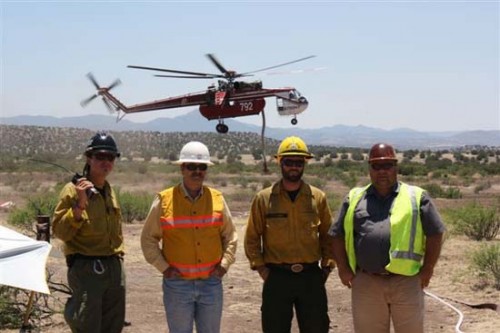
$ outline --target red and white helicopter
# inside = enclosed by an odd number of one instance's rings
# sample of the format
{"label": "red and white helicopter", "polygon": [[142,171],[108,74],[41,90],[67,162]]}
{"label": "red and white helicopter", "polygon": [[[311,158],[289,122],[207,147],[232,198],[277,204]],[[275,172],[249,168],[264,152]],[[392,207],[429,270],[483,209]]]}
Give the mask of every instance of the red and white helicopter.
{"label": "red and white helicopter", "polygon": [[290,64],[316,57],[310,56],[281,64],[249,72],[241,73],[225,69],[212,53],[206,55],[222,74],[215,74],[130,65],[127,67],[138,69],[171,73],[178,75],[169,75],[155,74],[156,77],[193,79],[218,79],[217,86],[213,84],[208,87],[206,91],[167,98],[150,102],[127,106],[109,92],[122,82],[117,80],[107,87],[100,87],[92,73],[86,74],[97,90],[97,93],[82,101],[80,105],[85,106],[100,95],[111,113],[117,112],[117,120],[121,119],[126,114],[199,105],[200,113],[209,120],[218,119],[216,131],[220,133],[228,133],[228,126],[224,123],[224,119],[258,114],[264,110],[266,97],[276,97],[277,112],[281,115],[290,115],[294,118],[290,121],[293,125],[297,124],[296,115],[304,111],[308,106],[308,100],[293,87],[264,89],[261,81],[245,82],[236,79]]}

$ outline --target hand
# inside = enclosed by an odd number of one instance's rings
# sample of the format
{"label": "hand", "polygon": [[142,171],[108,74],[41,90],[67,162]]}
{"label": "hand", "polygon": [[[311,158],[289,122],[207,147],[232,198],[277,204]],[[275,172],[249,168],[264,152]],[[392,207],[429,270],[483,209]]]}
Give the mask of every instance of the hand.
{"label": "hand", "polygon": [[262,266],[258,266],[256,269],[263,280],[264,281],[266,281],[269,275],[269,268],[264,265],[260,265]]}
{"label": "hand", "polygon": [[211,273],[210,276],[214,276],[220,278],[220,279],[227,273],[226,269],[219,264],[215,268]]}
{"label": "hand", "polygon": [[180,271],[177,268],[170,266],[163,272],[163,277],[167,279],[175,277],[180,277],[181,275]]}
{"label": "hand", "polygon": [[428,287],[431,278],[433,274],[433,269],[431,268],[426,268],[425,266],[423,267],[422,267],[419,273],[421,284],[422,289]]}
{"label": "hand", "polygon": [[78,196],[78,205],[81,207],[86,207],[89,199],[87,195],[88,190],[94,187],[93,183],[88,180],[85,178],[80,178],[75,185],[75,188],[77,192]]}
{"label": "hand", "polygon": [[338,268],[338,274],[341,281],[343,285],[347,286],[348,288],[352,288],[352,280],[354,279],[355,275],[349,267],[344,269],[341,269],[339,266]]}
{"label": "hand", "polygon": [[323,277],[323,281],[325,284],[333,268],[329,266],[326,266],[321,268],[322,270]]}

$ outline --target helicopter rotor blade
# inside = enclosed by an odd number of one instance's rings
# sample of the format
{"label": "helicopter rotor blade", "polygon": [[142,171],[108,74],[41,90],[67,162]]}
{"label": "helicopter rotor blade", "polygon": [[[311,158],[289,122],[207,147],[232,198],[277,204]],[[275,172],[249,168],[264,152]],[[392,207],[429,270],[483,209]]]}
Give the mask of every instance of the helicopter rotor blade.
{"label": "helicopter rotor blade", "polygon": [[265,75],[277,75],[292,74],[296,74],[310,72],[322,71],[327,69],[327,67],[319,67],[315,68],[311,68],[295,70],[283,71],[274,71],[265,73]]}
{"label": "helicopter rotor blade", "polygon": [[203,77],[207,77],[211,78],[213,76],[218,74],[214,74],[197,72],[184,71],[167,69],[151,67],[141,66],[129,65],[126,67],[130,68],[147,70],[160,71],[172,73],[183,74],[197,76]]}
{"label": "helicopter rotor blade", "polygon": [[215,56],[216,55],[210,54],[206,54],[206,55],[219,70],[220,71],[225,74],[227,75],[229,71],[224,67],[222,65]]}
{"label": "helicopter rotor blade", "polygon": [[88,98],[81,101],[80,104],[83,107],[85,107],[92,101],[99,96],[97,95],[99,94],[95,94],[93,95]]}
{"label": "helicopter rotor blade", "polygon": [[106,89],[109,90],[110,90],[117,86],[121,84],[121,80],[117,79]]}
{"label": "helicopter rotor blade", "polygon": [[312,58],[317,57],[314,55],[310,55],[312,56],[309,56],[295,60],[277,65],[260,69],[244,73],[240,74],[241,75],[246,75],[248,74],[260,72],[276,68],[291,64],[302,61]]}
{"label": "helicopter rotor blade", "polygon": [[88,72],[90,73],[86,73],[88,74],[86,75],[89,80],[90,80],[97,90],[101,88],[100,87],[95,78],[91,72]]}
{"label": "helicopter rotor blade", "polygon": [[197,79],[211,79],[220,77],[223,78],[224,76],[222,75],[206,76],[184,76],[166,75],[156,74],[155,77],[174,78],[178,78]]}
{"label": "helicopter rotor blade", "polygon": [[108,100],[107,100],[103,95],[102,100],[106,106],[110,114],[113,114],[114,112],[114,110],[112,106]]}

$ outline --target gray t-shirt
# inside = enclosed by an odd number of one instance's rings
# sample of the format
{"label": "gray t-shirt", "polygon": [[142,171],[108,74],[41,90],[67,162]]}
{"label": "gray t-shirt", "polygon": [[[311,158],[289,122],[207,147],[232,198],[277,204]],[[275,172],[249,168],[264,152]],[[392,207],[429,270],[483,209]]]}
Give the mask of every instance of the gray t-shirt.
{"label": "gray t-shirt", "polygon": [[[384,198],[379,195],[373,186],[370,186],[358,203],[354,213],[354,245],[357,263],[358,267],[369,272],[377,273],[381,273],[385,271],[384,267],[389,263],[390,235],[390,213],[394,200],[400,189],[400,182],[394,186],[392,193],[388,196]],[[420,203],[420,215],[423,231],[426,236],[429,236],[445,232],[445,227],[428,193],[424,191]],[[334,237],[344,237],[344,219],[349,206],[347,195],[342,205],[338,216],[336,222],[332,224],[329,234]]]}

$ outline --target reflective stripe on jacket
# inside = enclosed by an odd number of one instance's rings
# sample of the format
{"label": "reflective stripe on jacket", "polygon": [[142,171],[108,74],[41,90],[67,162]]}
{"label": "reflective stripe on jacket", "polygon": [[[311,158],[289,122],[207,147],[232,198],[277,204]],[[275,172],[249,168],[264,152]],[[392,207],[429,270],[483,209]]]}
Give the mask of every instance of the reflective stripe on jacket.
{"label": "reflective stripe on jacket", "polygon": [[[409,276],[416,275],[420,269],[425,247],[425,236],[423,232],[419,211],[421,196],[424,190],[419,187],[401,183],[400,189],[393,203],[390,214],[390,243],[389,263],[385,268],[388,272]],[[356,261],[354,243],[354,216],[356,207],[370,185],[359,188],[353,188],[349,193],[349,206],[344,220],[345,244],[350,266],[354,273],[356,270]]]}
{"label": "reflective stripe on jacket", "polygon": [[207,278],[221,260],[223,252],[221,236],[221,230],[223,223],[223,197],[219,191],[203,186],[203,195],[193,202],[186,197],[180,185],[160,192],[161,204],[162,211],[160,220],[162,231],[163,254],[168,264],[178,269],[185,279]]}

